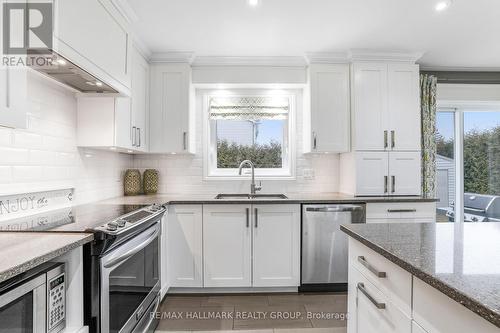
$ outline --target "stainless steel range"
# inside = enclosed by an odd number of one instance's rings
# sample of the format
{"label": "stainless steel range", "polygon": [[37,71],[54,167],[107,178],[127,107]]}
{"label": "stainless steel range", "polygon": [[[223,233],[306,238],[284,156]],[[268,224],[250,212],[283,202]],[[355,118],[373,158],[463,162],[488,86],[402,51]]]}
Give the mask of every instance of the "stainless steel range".
{"label": "stainless steel range", "polygon": [[160,301],[160,251],[161,219],[165,211],[165,207],[154,205],[134,211],[94,228],[95,241],[84,248],[85,296],[85,324],[89,326],[91,332],[105,333],[112,332],[154,332],[158,322],[150,314],[157,311]]}

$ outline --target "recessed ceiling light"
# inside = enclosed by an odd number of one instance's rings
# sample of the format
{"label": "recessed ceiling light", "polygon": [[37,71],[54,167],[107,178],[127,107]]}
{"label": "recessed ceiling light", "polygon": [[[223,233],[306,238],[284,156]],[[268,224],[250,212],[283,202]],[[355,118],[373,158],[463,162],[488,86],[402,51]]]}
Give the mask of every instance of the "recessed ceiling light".
{"label": "recessed ceiling light", "polygon": [[255,7],[259,5],[260,1],[261,0],[247,0],[248,4],[249,5],[253,7]]}
{"label": "recessed ceiling light", "polygon": [[103,86],[103,83],[98,81],[96,81],[95,85],[99,87]]}
{"label": "recessed ceiling light", "polygon": [[435,9],[435,10],[439,12],[439,11],[443,11],[449,8],[451,4],[451,1],[449,0],[445,0],[447,1],[440,1],[436,4]]}
{"label": "recessed ceiling light", "polygon": [[63,66],[67,64],[67,62],[63,59],[57,59],[56,61],[59,65],[63,65]]}

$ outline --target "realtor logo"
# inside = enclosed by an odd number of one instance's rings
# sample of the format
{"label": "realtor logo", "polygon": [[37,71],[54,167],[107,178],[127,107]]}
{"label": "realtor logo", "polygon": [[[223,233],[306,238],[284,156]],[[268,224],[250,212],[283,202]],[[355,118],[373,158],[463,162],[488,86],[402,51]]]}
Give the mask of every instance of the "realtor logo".
{"label": "realtor logo", "polygon": [[29,50],[34,50],[38,54],[48,54],[52,48],[53,38],[53,28],[52,3],[3,3],[3,53],[6,55],[26,55]]}

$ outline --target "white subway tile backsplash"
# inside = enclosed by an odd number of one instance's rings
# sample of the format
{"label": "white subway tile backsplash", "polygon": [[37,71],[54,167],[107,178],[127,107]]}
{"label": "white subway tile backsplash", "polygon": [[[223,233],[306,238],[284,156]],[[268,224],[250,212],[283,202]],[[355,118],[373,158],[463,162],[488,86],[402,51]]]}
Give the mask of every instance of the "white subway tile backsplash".
{"label": "white subway tile backsplash", "polygon": [[22,193],[52,188],[74,187],[76,203],[81,203],[119,196],[123,194],[122,176],[123,170],[133,166],[132,156],[104,151],[76,148],[76,125],[77,107],[75,96],[47,79],[31,73],[28,80],[28,130],[16,130],[0,128],[0,185],[0,192],[16,191]]}
{"label": "white subway tile backsplash", "polygon": [[29,163],[29,150],[22,148],[10,148],[0,147],[1,164],[2,166],[15,165],[25,165]]}

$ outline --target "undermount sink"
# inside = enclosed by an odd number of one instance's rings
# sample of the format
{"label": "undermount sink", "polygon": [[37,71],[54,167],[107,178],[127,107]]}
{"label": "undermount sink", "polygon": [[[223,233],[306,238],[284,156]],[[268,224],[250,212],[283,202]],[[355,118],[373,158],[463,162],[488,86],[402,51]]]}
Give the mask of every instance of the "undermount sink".
{"label": "undermount sink", "polygon": [[271,199],[269,200],[276,199],[288,199],[287,195],[281,194],[219,194],[214,198],[217,199]]}

